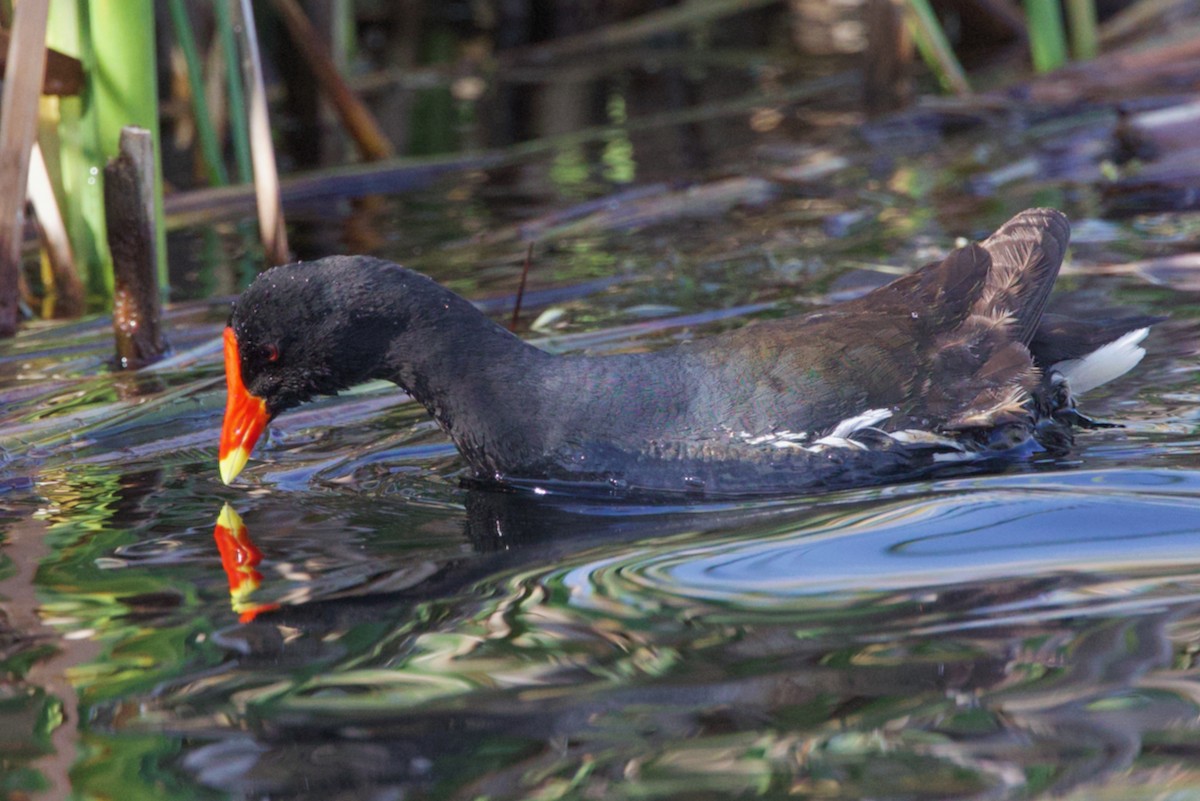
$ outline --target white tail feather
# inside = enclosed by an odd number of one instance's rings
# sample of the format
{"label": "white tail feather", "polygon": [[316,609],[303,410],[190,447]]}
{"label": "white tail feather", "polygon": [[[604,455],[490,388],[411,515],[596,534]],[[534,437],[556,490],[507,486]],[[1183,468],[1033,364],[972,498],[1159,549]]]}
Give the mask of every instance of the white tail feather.
{"label": "white tail feather", "polygon": [[1073,395],[1079,395],[1115,379],[1135,367],[1145,355],[1145,350],[1138,345],[1148,336],[1149,327],[1134,330],[1080,358],[1061,361],[1050,367],[1051,371],[1060,373],[1067,381]]}

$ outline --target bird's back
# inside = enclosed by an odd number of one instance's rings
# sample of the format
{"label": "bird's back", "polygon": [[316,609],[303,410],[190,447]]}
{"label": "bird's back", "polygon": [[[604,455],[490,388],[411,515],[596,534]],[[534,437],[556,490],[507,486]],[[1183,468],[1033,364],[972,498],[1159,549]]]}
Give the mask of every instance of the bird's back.
{"label": "bird's back", "polygon": [[[1031,210],[1013,219],[982,244],[957,249],[943,259],[859,298],[813,314],[757,324],[645,357],[589,359],[589,368],[613,376],[612,386],[623,386],[595,405],[598,415],[608,406],[618,428],[654,430],[663,435],[694,436],[696,432],[728,430],[756,437],[782,430],[818,434],[868,409],[892,409],[892,424],[959,427],[988,424],[1034,388],[1039,378],[1028,349],[1063,256],[1070,232],[1064,216],[1053,210]],[[636,398],[641,415],[615,417]]]}

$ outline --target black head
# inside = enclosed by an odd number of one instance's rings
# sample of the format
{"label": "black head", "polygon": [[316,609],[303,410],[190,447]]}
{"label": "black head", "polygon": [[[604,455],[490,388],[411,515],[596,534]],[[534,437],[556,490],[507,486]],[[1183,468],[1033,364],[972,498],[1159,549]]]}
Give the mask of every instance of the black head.
{"label": "black head", "polygon": [[276,267],[260,275],[236,302],[229,324],[234,333],[244,386],[250,394],[263,400],[270,418],[317,395],[330,395],[376,376],[386,352],[387,342],[405,327],[404,315],[384,301],[383,292],[415,274],[395,264],[374,258],[340,256]]}

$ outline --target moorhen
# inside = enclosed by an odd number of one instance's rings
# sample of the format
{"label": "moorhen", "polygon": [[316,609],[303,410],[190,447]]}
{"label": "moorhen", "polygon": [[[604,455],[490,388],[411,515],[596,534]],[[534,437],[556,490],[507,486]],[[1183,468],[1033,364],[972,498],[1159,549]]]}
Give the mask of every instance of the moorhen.
{"label": "moorhen", "polygon": [[649,353],[598,356],[549,354],[520,340],[461,298],[422,275],[376,257],[342,256],[276,267],[261,274],[237,302],[224,334],[228,401],[220,445],[220,473],[225,484],[237,477],[267,422],[286,409],[374,378],[391,380],[422,403],[459,449],[477,480],[540,490],[548,487],[626,493],[678,491],[709,496],[773,493],[875,483],[924,475],[948,465],[974,466],[1071,443],[1072,425],[1090,422],[1075,410],[1074,396],[1125,373],[1140,361],[1151,317],[1083,322],[1042,314],[1069,241],[1068,220],[1055,209],[1031,209],[1017,215],[981,244],[972,244],[854,300],[807,315],[767,322]]}

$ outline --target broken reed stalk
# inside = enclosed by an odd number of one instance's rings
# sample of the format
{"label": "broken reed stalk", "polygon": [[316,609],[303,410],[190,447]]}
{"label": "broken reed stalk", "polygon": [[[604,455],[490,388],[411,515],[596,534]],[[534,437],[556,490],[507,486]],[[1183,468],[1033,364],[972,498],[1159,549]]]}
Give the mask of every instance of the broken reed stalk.
{"label": "broken reed stalk", "polygon": [[279,182],[270,131],[266,95],[257,39],[257,34],[250,0],[239,0],[238,5],[242,47],[241,54],[242,75],[248,98],[251,153],[254,167],[254,178],[260,233],[267,261],[274,266],[289,261],[289,252],[280,195]]}
{"label": "broken reed stalk", "polygon": [[9,63],[22,65],[22,69],[8,71],[0,100],[0,185],[7,190],[0,194],[0,336],[9,337],[16,333],[19,324],[20,280],[20,262],[30,155],[36,132],[38,99],[41,93],[46,57],[46,34],[49,0],[23,0],[14,11],[12,40],[9,49]]}
{"label": "broken reed stalk", "polygon": [[158,360],[167,348],[162,333],[160,297],[157,276],[157,236],[154,209],[154,145],[151,131],[128,125],[121,133],[119,155],[108,163],[104,170],[104,193],[108,242],[113,261],[114,277],[113,320],[118,366],[122,369],[135,369]]}
{"label": "broken reed stalk", "polygon": [[913,99],[912,69],[913,41],[904,16],[903,0],[867,0],[866,9],[868,46],[864,55],[864,103],[869,114],[875,115],[894,111],[906,107]]}
{"label": "broken reed stalk", "polygon": [[971,94],[971,89],[964,71],[955,54],[928,0],[907,0],[905,5],[908,25],[918,50],[944,90],[961,96]]}
{"label": "broken reed stalk", "polygon": [[291,38],[301,53],[321,88],[336,110],[345,128],[354,141],[362,157],[367,160],[379,160],[395,156],[391,143],[368,108],[344,80],[318,33],[296,0],[272,0],[272,5],[284,22]]}
{"label": "broken reed stalk", "polygon": [[46,318],[77,317],[84,312],[86,303],[85,291],[77,269],[67,229],[56,198],[46,162],[40,147],[35,141],[32,148],[28,184],[28,197],[33,207],[45,254],[43,264],[43,281],[46,287],[42,316]]}

